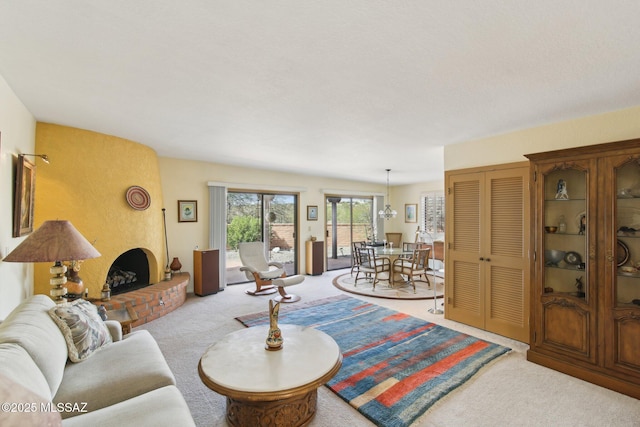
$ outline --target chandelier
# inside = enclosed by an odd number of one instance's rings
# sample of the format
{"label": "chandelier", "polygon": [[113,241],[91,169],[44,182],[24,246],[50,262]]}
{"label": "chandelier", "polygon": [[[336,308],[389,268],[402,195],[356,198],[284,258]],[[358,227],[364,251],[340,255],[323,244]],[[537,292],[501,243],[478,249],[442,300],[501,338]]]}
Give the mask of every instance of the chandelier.
{"label": "chandelier", "polygon": [[391,218],[395,218],[397,215],[397,211],[392,209],[389,203],[390,198],[389,197],[389,173],[391,169],[386,169],[387,175],[387,192],[386,196],[387,200],[387,203],[384,210],[380,210],[378,214],[381,219],[385,219],[389,220]]}

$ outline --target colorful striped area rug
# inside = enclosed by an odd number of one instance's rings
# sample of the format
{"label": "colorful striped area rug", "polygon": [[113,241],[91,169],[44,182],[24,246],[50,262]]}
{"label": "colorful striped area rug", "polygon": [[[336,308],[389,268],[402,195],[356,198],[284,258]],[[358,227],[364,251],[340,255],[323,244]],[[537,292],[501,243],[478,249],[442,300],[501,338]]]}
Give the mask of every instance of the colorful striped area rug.
{"label": "colorful striped area rug", "polygon": [[[485,365],[510,349],[389,309],[351,297],[341,295],[305,303],[280,306],[279,324],[292,324],[315,327],[333,337],[343,353],[343,366],[336,376],[325,385],[374,423],[382,427],[399,427],[408,426],[441,398],[468,380]],[[236,318],[247,327],[270,323],[266,311]]]}

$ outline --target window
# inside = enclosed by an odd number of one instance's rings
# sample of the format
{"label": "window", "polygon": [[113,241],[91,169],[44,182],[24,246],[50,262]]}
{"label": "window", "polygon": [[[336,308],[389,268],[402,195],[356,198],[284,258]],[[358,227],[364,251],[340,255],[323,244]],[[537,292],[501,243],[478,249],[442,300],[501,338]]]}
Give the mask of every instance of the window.
{"label": "window", "polygon": [[239,258],[238,245],[242,242],[249,242],[260,241],[265,242],[265,258],[269,261],[275,261],[283,264],[288,276],[297,273],[297,225],[298,207],[296,194],[278,194],[258,192],[246,192],[229,190],[227,194],[226,261],[226,275],[228,284],[242,283],[247,282],[246,274],[239,270],[242,264]]}
{"label": "window", "polygon": [[426,231],[430,235],[428,240],[444,240],[445,220],[445,200],[444,193],[440,191],[436,192],[426,193],[421,196],[421,218],[420,222],[422,231]]}

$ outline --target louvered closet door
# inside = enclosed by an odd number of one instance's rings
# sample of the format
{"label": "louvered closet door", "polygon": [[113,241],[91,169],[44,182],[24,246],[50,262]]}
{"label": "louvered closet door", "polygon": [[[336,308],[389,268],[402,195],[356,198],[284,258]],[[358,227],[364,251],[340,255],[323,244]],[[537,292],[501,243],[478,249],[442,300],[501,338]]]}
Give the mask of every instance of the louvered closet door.
{"label": "louvered closet door", "polygon": [[447,249],[445,273],[446,277],[446,296],[445,318],[457,321],[525,342],[529,342],[529,326],[528,221],[529,204],[528,189],[529,166],[468,173],[449,173],[447,181]]}
{"label": "louvered closet door", "polygon": [[446,294],[445,317],[473,326],[484,328],[484,302],[482,285],[484,263],[480,261],[481,255],[481,243],[484,231],[481,207],[484,190],[484,173],[471,173],[451,176],[448,185],[446,200],[447,224],[445,229],[448,237],[445,271]]}
{"label": "louvered closet door", "polygon": [[489,193],[486,198],[488,211],[486,219],[488,223],[483,253],[485,267],[485,329],[506,336],[525,342],[529,342],[529,284],[528,263],[529,233],[526,218],[529,211],[528,182],[528,167],[517,170],[498,171],[487,174],[486,187]]}

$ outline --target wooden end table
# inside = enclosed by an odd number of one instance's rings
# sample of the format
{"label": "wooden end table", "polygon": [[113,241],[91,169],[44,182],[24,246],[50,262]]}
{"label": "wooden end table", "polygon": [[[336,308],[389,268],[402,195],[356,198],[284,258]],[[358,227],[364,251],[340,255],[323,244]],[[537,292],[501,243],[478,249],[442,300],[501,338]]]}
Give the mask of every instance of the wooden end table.
{"label": "wooden end table", "polygon": [[121,324],[123,335],[125,335],[131,332],[131,324],[138,320],[138,316],[136,312],[130,304],[126,304],[124,308],[109,310],[106,311],[108,321],[109,320],[116,320]]}
{"label": "wooden end table", "polygon": [[264,348],[269,326],[258,326],[233,332],[208,348],[200,360],[198,368],[200,378],[207,387],[227,397],[227,420],[230,425],[240,427],[269,426],[294,427],[307,425],[315,415],[317,403],[317,389],[331,379],[339,370],[342,364],[342,355],[338,346],[332,338],[323,332],[312,328],[293,325],[279,325],[284,341],[283,349],[276,351],[269,351]]}

